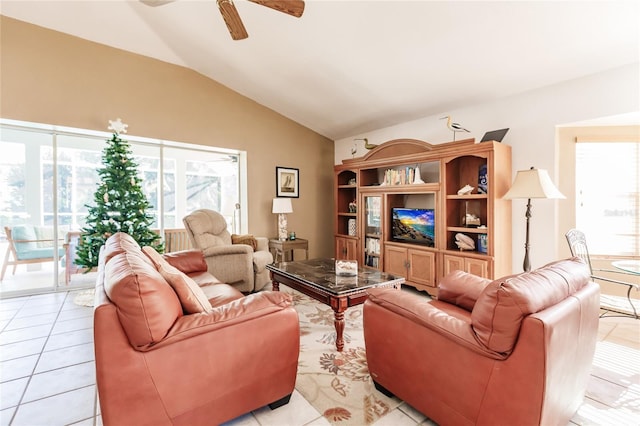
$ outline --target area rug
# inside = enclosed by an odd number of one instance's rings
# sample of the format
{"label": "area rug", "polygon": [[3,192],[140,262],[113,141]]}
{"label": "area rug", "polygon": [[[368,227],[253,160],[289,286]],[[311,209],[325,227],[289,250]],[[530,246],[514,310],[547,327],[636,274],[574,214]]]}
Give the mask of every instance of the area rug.
{"label": "area rug", "polygon": [[[373,423],[399,406],[402,401],[396,398],[389,398],[375,390],[367,366],[362,321],[363,305],[348,308],[345,314],[345,327],[344,332],[345,346],[343,352],[337,352],[335,345],[336,336],[333,311],[330,307],[320,303],[303,294],[281,284],[279,289],[292,295],[295,308],[299,317],[301,333],[300,350],[296,388],[299,393],[333,425],[367,425]],[[73,300],[75,304],[83,306],[93,306],[94,298],[94,288],[76,293]]]}
{"label": "area rug", "polygon": [[73,299],[74,304],[81,306],[89,307],[93,307],[94,303],[95,293],[95,289],[89,289],[76,293]]}
{"label": "area rug", "polygon": [[281,284],[280,290],[289,293],[293,296],[294,306],[299,316],[301,331],[301,344],[296,385],[297,391],[333,425],[367,425],[373,423],[399,406],[402,401],[396,398],[389,398],[376,391],[367,368],[362,321],[363,306],[350,307],[345,313],[345,327],[344,332],[345,346],[343,352],[337,352],[335,345],[336,334],[334,326],[334,314],[331,308]]}

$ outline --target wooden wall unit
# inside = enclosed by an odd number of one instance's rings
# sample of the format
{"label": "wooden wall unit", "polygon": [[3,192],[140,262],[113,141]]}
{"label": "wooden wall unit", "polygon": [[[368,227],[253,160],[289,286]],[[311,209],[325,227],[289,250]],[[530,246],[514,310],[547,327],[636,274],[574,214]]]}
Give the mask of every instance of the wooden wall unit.
{"label": "wooden wall unit", "polygon": [[[511,274],[511,201],[501,199],[511,184],[511,147],[497,142],[477,143],[472,139],[435,145],[412,139],[399,139],[383,143],[360,158],[344,160],[342,165],[335,166],[335,239],[337,259],[353,259],[366,265],[404,276],[407,284],[436,296],[438,280],[452,270],[459,269],[490,278]],[[394,240],[391,231],[393,207],[426,208],[435,210],[435,241],[433,247]],[[474,240],[476,250],[460,250],[455,242],[458,232]],[[487,180],[486,193],[478,193],[479,169],[486,166]],[[474,223],[466,224],[467,213],[474,215],[480,219],[481,229]],[[475,188],[471,193],[458,195],[458,191],[467,184]],[[424,183],[415,183],[412,180],[417,168]],[[349,232],[349,219],[357,221],[355,234]],[[480,239],[486,240],[486,253],[478,251]],[[349,203],[356,202],[355,212],[349,210]]]}
{"label": "wooden wall unit", "polygon": [[344,169],[342,170],[336,170],[334,182],[335,190],[334,204],[336,209],[335,226],[334,232],[335,238],[335,258],[340,260],[345,259],[355,260],[357,255],[358,239],[356,234],[350,236],[349,229],[349,220],[355,221],[357,227],[357,210],[355,213],[350,207],[354,202],[357,207],[357,199],[358,195],[357,184],[357,170]]}

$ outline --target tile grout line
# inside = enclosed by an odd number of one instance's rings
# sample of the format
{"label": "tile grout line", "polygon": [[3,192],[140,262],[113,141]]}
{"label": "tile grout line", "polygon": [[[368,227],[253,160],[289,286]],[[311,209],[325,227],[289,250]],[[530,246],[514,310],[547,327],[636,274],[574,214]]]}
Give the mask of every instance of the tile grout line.
{"label": "tile grout line", "polygon": [[[18,402],[15,410],[12,414],[9,424],[10,425],[14,422],[17,414],[30,384],[33,377],[36,369],[44,351],[47,344],[52,334],[52,332],[65,304],[65,302],[69,296],[69,292],[67,292],[64,299],[60,305],[55,319],[51,325],[51,328],[48,333],[45,341],[38,355],[37,361],[35,363],[33,369],[28,377],[26,385]],[[24,305],[30,300],[32,296],[26,301],[20,309],[24,308]]]}
{"label": "tile grout line", "polygon": [[18,313],[24,306],[26,304],[26,300],[25,302],[23,302],[21,306],[18,308],[10,319],[6,320],[6,324],[2,327],[2,330],[0,330],[0,334],[5,331],[6,327],[8,326]]}

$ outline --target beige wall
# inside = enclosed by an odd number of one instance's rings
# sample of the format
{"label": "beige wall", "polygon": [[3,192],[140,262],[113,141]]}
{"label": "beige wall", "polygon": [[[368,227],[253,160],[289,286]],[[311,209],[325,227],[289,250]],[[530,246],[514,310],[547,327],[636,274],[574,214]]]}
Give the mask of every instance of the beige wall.
{"label": "beige wall", "polygon": [[293,200],[293,213],[288,215],[289,229],[295,231],[299,237],[309,239],[311,257],[333,256],[332,216],[333,206],[332,186],[334,145],[332,141],[191,70],[0,16],[0,117],[4,118],[103,131],[107,131],[108,120],[120,117],[129,124],[128,134],[132,135],[242,150],[247,151],[249,232],[261,236],[276,236],[276,218],[271,212],[271,201],[275,194],[275,166],[299,168],[300,172],[300,198]]}

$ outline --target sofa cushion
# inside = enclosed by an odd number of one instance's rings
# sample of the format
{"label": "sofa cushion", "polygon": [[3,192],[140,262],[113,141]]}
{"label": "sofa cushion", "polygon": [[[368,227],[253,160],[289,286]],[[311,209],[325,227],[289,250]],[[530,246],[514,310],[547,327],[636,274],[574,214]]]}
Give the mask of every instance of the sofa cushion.
{"label": "sofa cushion", "polygon": [[25,259],[25,255],[34,250],[38,248],[37,241],[36,243],[37,237],[35,231],[34,226],[30,225],[17,225],[12,227],[11,232],[11,236],[14,241],[23,240],[30,242],[15,242],[14,244],[16,251],[18,259]]}
{"label": "sofa cushion", "polygon": [[116,255],[127,251],[134,255],[138,255],[143,260],[152,265],[152,264],[142,253],[139,245],[132,236],[123,232],[117,232],[108,238],[105,243],[103,255],[106,264]]}
{"label": "sofa cushion", "polygon": [[130,252],[123,252],[112,257],[110,261],[104,265],[104,288],[107,295],[117,308],[118,317],[130,343],[135,349],[145,349],[162,340],[179,317],[183,315],[181,305],[175,292],[150,262],[145,261],[143,257]]}
{"label": "sofa cushion", "polygon": [[208,312],[212,309],[211,304],[205,294],[195,281],[185,274],[167,262],[153,247],[146,246],[141,249],[149,258],[153,263],[162,276],[173,288],[178,296],[185,313],[190,314]]}
{"label": "sofa cushion", "polygon": [[254,251],[258,250],[257,249],[257,241],[254,235],[249,234],[245,235],[231,234],[232,244],[243,244],[251,246]]}
{"label": "sofa cushion", "polygon": [[[54,231],[53,226],[34,226],[34,230],[38,240],[39,240],[37,244],[39,248],[52,248],[54,245]],[[60,245],[64,241],[65,237],[69,230],[69,225],[58,225],[58,233]]]}
{"label": "sofa cushion", "polygon": [[481,277],[459,270],[448,273],[440,282],[438,288],[438,300],[453,304],[471,312],[477,300],[491,280],[486,278]]}
{"label": "sofa cushion", "polygon": [[216,284],[221,284],[222,282],[214,276],[208,272],[204,271],[204,272],[187,273],[188,276],[195,281],[198,286],[202,288],[209,285]]}
{"label": "sofa cushion", "polygon": [[538,312],[559,302],[584,287],[589,281],[590,277],[588,267],[577,258],[551,262],[538,270],[506,277],[491,282],[477,299],[472,312],[472,325],[478,341],[489,349],[499,353],[510,353],[517,339],[522,321],[525,316]]}
{"label": "sofa cushion", "polygon": [[227,284],[220,283],[218,284],[203,285],[201,288],[213,308],[224,305],[232,301],[245,297],[240,291]]}
{"label": "sofa cushion", "polygon": [[[34,248],[36,249],[26,251],[18,255],[18,260],[44,259],[51,260],[53,259],[54,252],[52,247],[48,248],[45,247],[41,248]],[[65,248],[58,248],[58,257],[61,258],[65,255]]]}

